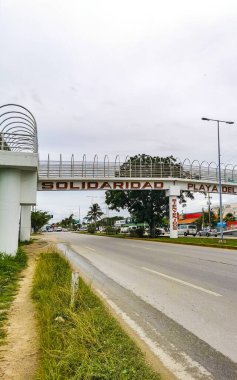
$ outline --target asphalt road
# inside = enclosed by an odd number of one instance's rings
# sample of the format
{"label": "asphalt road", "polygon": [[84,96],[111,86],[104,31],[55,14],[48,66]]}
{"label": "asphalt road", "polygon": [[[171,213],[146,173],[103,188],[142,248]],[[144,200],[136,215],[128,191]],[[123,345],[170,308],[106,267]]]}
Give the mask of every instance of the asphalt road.
{"label": "asphalt road", "polygon": [[217,379],[224,380],[237,379],[237,251],[180,245],[110,238],[59,232],[46,235],[56,238],[58,242],[64,242],[63,249],[67,251],[68,256],[92,282],[103,297],[120,317],[124,320],[179,379]]}

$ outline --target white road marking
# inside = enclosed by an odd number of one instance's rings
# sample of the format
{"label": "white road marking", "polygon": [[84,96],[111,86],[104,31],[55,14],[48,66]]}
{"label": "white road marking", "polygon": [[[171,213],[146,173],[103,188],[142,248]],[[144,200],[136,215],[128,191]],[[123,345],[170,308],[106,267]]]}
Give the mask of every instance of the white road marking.
{"label": "white road marking", "polygon": [[96,250],[90,247],[85,246],[85,248],[92,251],[96,251]]}
{"label": "white road marking", "polygon": [[223,296],[221,294],[211,291],[202,287],[200,287],[191,283],[181,280],[171,276],[165,274],[145,267],[140,267],[143,269],[152,273],[156,274],[160,276],[171,280],[176,282],[193,288],[204,292],[208,294],[210,294],[217,297]]}
{"label": "white road marking", "polygon": [[135,245],[130,245],[130,247],[134,248],[147,250],[151,250],[153,248],[139,246]]}
{"label": "white road marking", "polygon": [[188,370],[192,371],[194,369],[198,371],[201,378],[205,378],[211,380],[213,380],[213,378],[209,372],[197,362],[193,360],[187,355],[183,351],[183,356],[185,359],[185,365],[179,363],[175,360],[154,341],[148,337],[143,329],[132,319],[116,305],[113,301],[108,298],[106,294],[98,289],[95,289],[98,293],[110,306],[127,324],[131,329],[135,331],[138,336],[147,344],[150,349],[178,379],[183,380],[194,380],[194,377],[188,373]]}

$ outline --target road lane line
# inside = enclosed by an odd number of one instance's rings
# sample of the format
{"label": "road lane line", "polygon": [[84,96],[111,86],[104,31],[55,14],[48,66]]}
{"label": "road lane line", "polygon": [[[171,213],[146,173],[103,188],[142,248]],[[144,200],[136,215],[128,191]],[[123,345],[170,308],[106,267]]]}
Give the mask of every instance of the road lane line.
{"label": "road lane line", "polygon": [[153,249],[149,247],[145,247],[134,245],[130,245],[130,247],[138,249],[150,250]]}
{"label": "road lane line", "polygon": [[185,359],[182,363],[174,359],[172,355],[161,347],[157,342],[148,337],[146,333],[140,325],[135,321],[127,314],[115,303],[103,292],[97,288],[96,291],[107,303],[114,311],[139,337],[150,349],[176,377],[177,379],[182,380],[193,380],[197,379],[197,377],[194,378],[190,373],[194,368],[198,373],[198,378],[206,379],[210,380],[214,380],[210,372],[209,372],[197,362],[183,352],[179,352]]}
{"label": "road lane line", "polygon": [[90,247],[85,246],[85,248],[92,251],[96,251],[96,250]]}
{"label": "road lane line", "polygon": [[176,282],[193,288],[204,292],[208,294],[210,294],[217,297],[223,296],[221,294],[217,293],[190,283],[176,278],[165,274],[145,267],[141,267],[142,269],[158,275],[165,278],[169,279]]}

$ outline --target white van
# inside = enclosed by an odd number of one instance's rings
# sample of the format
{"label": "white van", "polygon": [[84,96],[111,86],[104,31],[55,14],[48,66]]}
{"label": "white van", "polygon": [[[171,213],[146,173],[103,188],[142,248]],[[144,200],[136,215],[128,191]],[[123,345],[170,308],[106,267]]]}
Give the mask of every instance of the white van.
{"label": "white van", "polygon": [[180,235],[186,236],[191,235],[196,236],[197,234],[197,227],[194,225],[179,225],[178,228],[178,235],[182,236]]}
{"label": "white van", "polygon": [[123,233],[129,233],[129,227],[127,226],[125,227],[121,227],[121,228],[120,232]]}

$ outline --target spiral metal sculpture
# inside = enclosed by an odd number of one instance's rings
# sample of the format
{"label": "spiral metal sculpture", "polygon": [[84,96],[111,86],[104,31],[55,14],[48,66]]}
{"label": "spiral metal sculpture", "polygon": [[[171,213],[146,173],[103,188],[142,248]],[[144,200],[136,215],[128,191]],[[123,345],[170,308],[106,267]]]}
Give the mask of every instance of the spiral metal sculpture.
{"label": "spiral metal sculpture", "polygon": [[6,104],[0,107],[0,150],[4,150],[18,152],[25,152],[38,153],[37,123],[32,113],[26,108],[20,105],[16,104]]}

